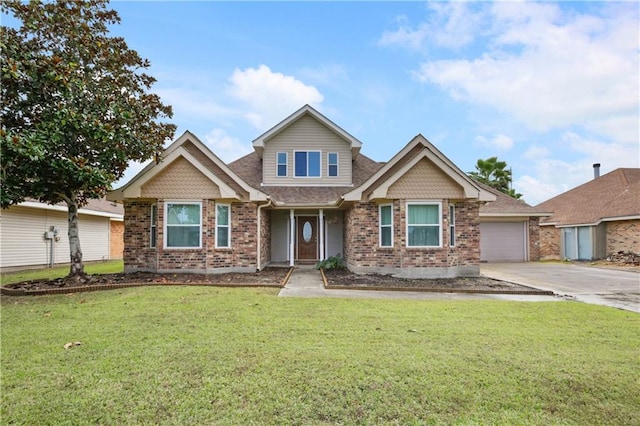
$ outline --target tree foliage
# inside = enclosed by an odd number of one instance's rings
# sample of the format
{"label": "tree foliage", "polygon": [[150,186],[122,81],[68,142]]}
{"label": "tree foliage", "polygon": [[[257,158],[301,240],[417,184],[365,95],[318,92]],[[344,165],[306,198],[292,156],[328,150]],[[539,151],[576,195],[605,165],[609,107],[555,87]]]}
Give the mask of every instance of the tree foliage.
{"label": "tree foliage", "polygon": [[20,23],[19,28],[3,26],[0,40],[1,56],[1,124],[0,135],[2,162],[1,168],[2,190],[0,202],[3,209],[30,197],[49,204],[64,202],[69,206],[69,235],[71,250],[71,274],[83,274],[82,255],[77,234],[77,210],[90,199],[101,197],[111,188],[111,184],[122,177],[130,161],[143,161],[159,156],[166,140],[173,137],[175,126],[165,121],[173,116],[171,107],[163,104],[158,96],[148,91],[156,80],[144,72],[151,64],[129,48],[123,38],[108,36],[108,26],[121,22],[117,12],[107,8],[107,0],[40,2],[23,3],[17,0],[4,0],[0,6],[1,13],[13,15]]}
{"label": "tree foliage", "polygon": [[478,181],[494,188],[517,199],[521,199],[522,195],[518,193],[511,187],[512,177],[512,173],[510,169],[507,169],[507,164],[505,161],[501,161],[496,157],[491,157],[487,159],[478,159],[475,167],[476,170],[468,173],[470,177]]}

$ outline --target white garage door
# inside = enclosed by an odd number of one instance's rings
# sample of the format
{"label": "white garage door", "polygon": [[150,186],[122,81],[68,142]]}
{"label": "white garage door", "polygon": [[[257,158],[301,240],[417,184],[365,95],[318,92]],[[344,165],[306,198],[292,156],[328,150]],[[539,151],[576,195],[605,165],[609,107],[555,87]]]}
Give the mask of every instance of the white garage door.
{"label": "white garage door", "polygon": [[485,223],[480,223],[481,261],[502,261],[517,262],[526,260],[526,251],[525,226],[526,222],[487,222]]}

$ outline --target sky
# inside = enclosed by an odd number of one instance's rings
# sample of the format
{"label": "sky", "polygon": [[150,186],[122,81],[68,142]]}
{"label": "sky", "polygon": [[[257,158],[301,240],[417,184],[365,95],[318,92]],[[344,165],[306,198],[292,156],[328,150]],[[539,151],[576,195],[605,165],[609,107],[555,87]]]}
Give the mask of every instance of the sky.
{"label": "sky", "polygon": [[[640,167],[640,95],[639,2],[424,2],[135,2],[115,1],[109,6],[119,12],[122,22],[112,28],[111,34],[124,37],[128,45],[153,64],[148,72],[158,80],[151,90],[173,107],[176,138],[189,129],[227,163],[252,151],[252,141],[305,104],[311,105],[363,143],[362,153],[377,161],[387,161],[417,134],[423,135],[465,172],[473,171],[477,160],[496,156],[512,167],[514,189],[532,206],[594,178],[592,164],[601,162],[601,175],[620,167]],[[116,187],[128,181],[142,166],[133,164]]]}

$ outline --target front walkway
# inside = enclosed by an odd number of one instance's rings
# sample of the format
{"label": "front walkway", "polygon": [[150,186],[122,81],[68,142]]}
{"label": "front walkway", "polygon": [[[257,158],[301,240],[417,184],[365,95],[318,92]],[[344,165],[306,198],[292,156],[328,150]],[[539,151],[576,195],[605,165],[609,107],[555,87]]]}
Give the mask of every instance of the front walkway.
{"label": "front walkway", "polygon": [[422,292],[360,290],[328,290],[324,289],[320,271],[311,266],[297,266],[286,285],[279,293],[279,297],[312,297],[345,298],[390,299],[431,300],[502,300],[535,302],[544,301],[561,301],[562,299],[552,296],[520,295],[490,294],[435,293]]}

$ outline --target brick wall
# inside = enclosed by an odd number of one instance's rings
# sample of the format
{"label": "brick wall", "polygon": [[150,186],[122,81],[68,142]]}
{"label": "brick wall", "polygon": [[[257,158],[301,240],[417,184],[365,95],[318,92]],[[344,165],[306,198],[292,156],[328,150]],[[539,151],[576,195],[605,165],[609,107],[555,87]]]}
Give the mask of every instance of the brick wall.
{"label": "brick wall", "polygon": [[263,208],[261,212],[261,228],[260,233],[261,237],[260,246],[260,253],[261,265],[257,265],[261,267],[271,261],[271,225],[270,220],[271,216],[266,208]]}
{"label": "brick wall", "polygon": [[443,221],[442,226],[442,248],[414,248],[406,246],[406,200],[394,200],[393,205],[393,248],[379,247],[378,215],[378,203],[357,203],[345,212],[344,249],[346,263],[354,270],[390,272],[395,268],[399,273],[420,275],[419,268],[427,275],[440,276],[466,274],[470,271],[478,270],[480,258],[479,207],[478,203],[456,203],[456,247],[449,247],[449,211],[448,202],[442,202]]}
{"label": "brick wall", "polygon": [[110,259],[123,259],[124,243],[124,222],[122,221],[110,220]]}
{"label": "brick wall", "polygon": [[125,271],[144,270],[156,270],[156,249],[149,248],[150,234],[150,217],[151,201],[124,201],[124,247],[123,254]]}
{"label": "brick wall", "polygon": [[[125,201],[125,212],[124,251],[125,271],[142,270],[176,270],[205,271],[220,268],[228,268],[254,270],[256,266],[257,234],[257,206],[251,203],[231,203],[231,248],[215,248],[215,200],[204,200],[202,204],[202,249],[165,249],[163,245],[164,201],[158,199],[157,206],[158,223],[157,230],[157,248],[150,248],[150,215],[152,201]],[[267,216],[266,223],[263,227],[268,226],[268,216],[263,211],[263,225]],[[262,249],[267,256],[270,254],[267,247]]]}
{"label": "brick wall", "polygon": [[625,221],[606,222],[606,251],[607,255],[616,253],[620,251],[627,252],[640,253],[640,220],[629,220]]}
{"label": "brick wall", "polygon": [[539,227],[540,242],[539,249],[539,260],[561,260],[561,251],[560,246],[561,234],[561,230],[552,225]]}
{"label": "brick wall", "polygon": [[531,217],[529,220],[529,261],[539,261],[541,258],[541,249],[540,234],[539,217]]}

